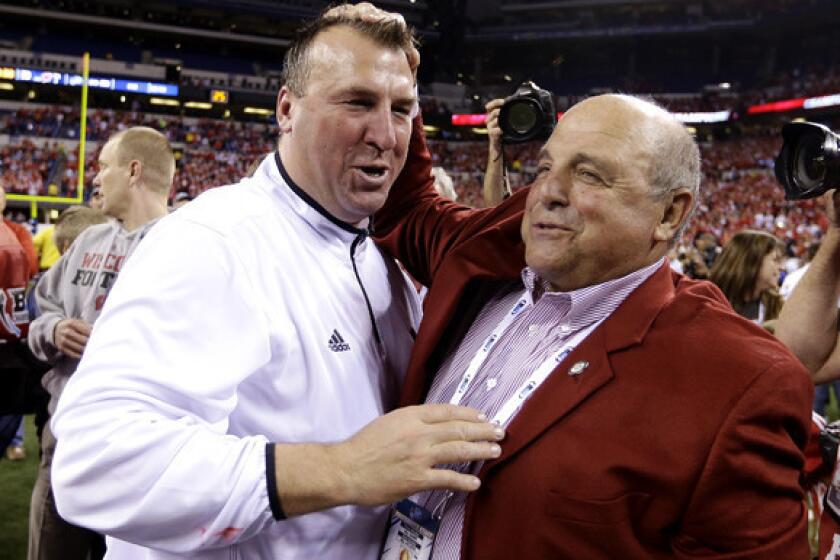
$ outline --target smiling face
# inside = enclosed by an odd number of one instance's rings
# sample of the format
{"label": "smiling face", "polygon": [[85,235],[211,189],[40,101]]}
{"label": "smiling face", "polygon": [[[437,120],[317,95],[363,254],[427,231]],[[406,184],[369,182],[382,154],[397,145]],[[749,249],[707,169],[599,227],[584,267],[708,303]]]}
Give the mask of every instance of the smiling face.
{"label": "smiling face", "polygon": [[330,213],[348,223],[358,223],[382,207],[392,184],[404,165],[411,131],[410,113],[415,100],[412,75],[404,51],[382,47],[356,31],[344,26],[336,26],[322,32],[315,38],[309,54],[311,67],[304,94],[297,96],[284,87],[278,96],[277,115],[281,130],[280,156],[291,178]]}
{"label": "smiling face", "polygon": [[[526,246],[526,263],[557,290],[568,291],[618,278],[654,262],[666,253],[668,243],[678,225],[686,219],[686,210],[668,221],[674,195],[654,196],[650,186],[651,167],[655,161],[652,141],[662,123],[661,115],[647,107],[612,95],[588,99],[574,107],[563,116],[540,154],[538,175],[528,196],[522,224],[522,236]],[[694,199],[688,194],[684,194],[688,203]]]}

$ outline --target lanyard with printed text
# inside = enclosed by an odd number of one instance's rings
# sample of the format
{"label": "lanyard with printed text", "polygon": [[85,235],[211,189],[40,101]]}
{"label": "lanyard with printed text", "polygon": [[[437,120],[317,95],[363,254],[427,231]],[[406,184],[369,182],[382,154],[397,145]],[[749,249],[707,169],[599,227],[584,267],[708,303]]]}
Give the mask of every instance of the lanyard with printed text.
{"label": "lanyard with printed text", "polygon": [[[517,389],[513,396],[507,400],[493,417],[492,422],[500,426],[505,426],[525,401],[549,376],[554,370],[605,318],[602,318],[579,332],[566,342],[537,368],[533,372]],[[454,405],[459,405],[490,352],[506,329],[510,326],[519,314],[531,305],[527,290],[484,341],[476,354],[470,362],[458,385],[456,390],[449,402]]]}

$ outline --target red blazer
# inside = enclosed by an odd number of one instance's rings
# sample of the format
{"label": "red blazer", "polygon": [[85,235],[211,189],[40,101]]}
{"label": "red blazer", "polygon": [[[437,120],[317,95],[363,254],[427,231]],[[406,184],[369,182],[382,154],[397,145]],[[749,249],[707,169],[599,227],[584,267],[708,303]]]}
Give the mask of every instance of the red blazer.
{"label": "red blazer", "polygon": [[[482,487],[467,499],[461,557],[470,560],[549,559],[595,560],[680,558],[796,560],[808,558],[807,521],[799,479],[810,418],[812,384],[804,367],[772,336],[735,314],[715,286],[685,278],[663,265],[561,364],[527,402],[508,427],[501,458],[486,463],[480,473]],[[411,273],[430,288],[403,392],[403,404],[422,403],[442,358],[456,346],[498,282],[518,277],[525,263],[519,229],[525,193],[520,191],[495,209],[474,211],[436,197],[430,176],[430,158],[417,120],[408,163],[375,223],[381,244],[403,262]],[[590,362],[583,375],[567,375],[571,363]]]}

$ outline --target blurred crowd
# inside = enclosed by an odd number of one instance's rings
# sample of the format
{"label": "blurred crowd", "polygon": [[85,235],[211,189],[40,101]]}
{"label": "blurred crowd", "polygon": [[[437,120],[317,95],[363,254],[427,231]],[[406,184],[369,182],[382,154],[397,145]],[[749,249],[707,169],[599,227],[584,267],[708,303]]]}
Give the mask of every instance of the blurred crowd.
{"label": "blurred crowd", "polygon": [[[691,227],[684,238],[688,243],[705,231],[723,245],[740,229],[752,228],[773,233],[785,242],[791,255],[801,255],[820,235],[823,220],[812,203],[792,203],[784,201],[783,193],[772,173],[773,160],[782,144],[777,131],[767,128],[732,140],[706,142],[701,145],[704,175],[703,194]],[[145,124],[164,133],[175,147],[178,165],[172,193],[185,192],[193,198],[208,188],[237,182],[259,158],[276,148],[275,128],[260,124],[247,124],[226,120],[194,119],[107,110],[95,110],[88,114],[88,139],[93,142],[100,142],[115,132],[130,126]],[[75,142],[68,142],[78,134],[79,112],[71,108],[48,107],[0,113],[0,128],[10,135],[12,142],[0,148],[0,180],[12,193],[75,196],[78,164]],[[484,206],[482,187],[487,161],[486,142],[430,140],[433,163],[451,174],[459,202],[476,207]],[[507,146],[505,153],[511,185],[514,190],[529,184],[535,176],[539,142]],[[96,149],[88,149],[85,177],[91,180],[95,173]],[[427,110],[444,110],[429,106]]]}

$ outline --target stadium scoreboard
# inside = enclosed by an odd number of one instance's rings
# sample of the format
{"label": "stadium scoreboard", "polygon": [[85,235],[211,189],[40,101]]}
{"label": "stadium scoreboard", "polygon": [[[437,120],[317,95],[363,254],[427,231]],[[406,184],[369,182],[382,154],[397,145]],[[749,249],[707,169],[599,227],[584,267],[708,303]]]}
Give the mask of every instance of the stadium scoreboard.
{"label": "stadium scoreboard", "polygon": [[[120,92],[177,97],[179,93],[178,85],[156,82],[124,79],[113,77],[89,77],[88,82],[88,87]],[[0,67],[0,79],[4,79],[38,84],[75,87],[83,86],[84,79],[82,75],[60,72],[8,67]]]}

